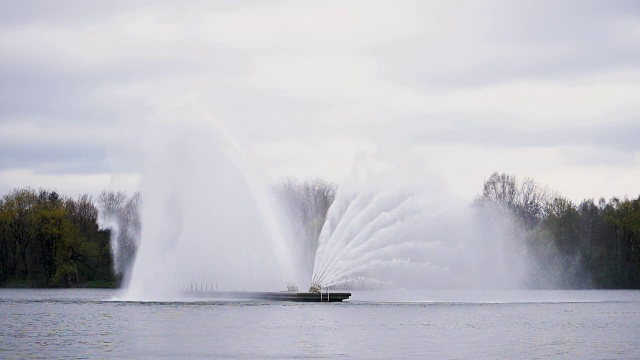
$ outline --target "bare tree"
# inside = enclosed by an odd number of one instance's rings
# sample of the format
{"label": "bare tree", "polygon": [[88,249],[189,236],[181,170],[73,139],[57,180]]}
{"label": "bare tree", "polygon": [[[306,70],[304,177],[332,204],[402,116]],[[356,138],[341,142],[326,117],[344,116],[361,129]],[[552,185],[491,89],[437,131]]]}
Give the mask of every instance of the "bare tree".
{"label": "bare tree", "polygon": [[481,197],[476,200],[477,203],[486,205],[491,204],[508,210],[518,217],[527,228],[531,228],[544,219],[551,207],[551,203],[556,196],[545,187],[540,186],[532,178],[525,178],[520,184],[514,175],[500,174],[496,172],[484,183]]}
{"label": "bare tree", "polygon": [[141,229],[141,225],[139,215],[140,195],[137,193],[130,197],[121,192],[103,191],[98,200],[99,215],[98,220],[100,228],[111,230],[111,246],[114,262],[114,270],[116,274],[123,275],[129,270],[133,263],[139,242]]}
{"label": "bare tree", "polygon": [[316,251],[318,246],[318,238],[324,224],[327,212],[334,200],[337,188],[335,184],[322,178],[315,178],[301,182],[290,178],[282,182],[276,189],[279,197],[287,210],[289,216],[293,221],[294,233],[300,234],[305,258],[306,265],[312,269]]}

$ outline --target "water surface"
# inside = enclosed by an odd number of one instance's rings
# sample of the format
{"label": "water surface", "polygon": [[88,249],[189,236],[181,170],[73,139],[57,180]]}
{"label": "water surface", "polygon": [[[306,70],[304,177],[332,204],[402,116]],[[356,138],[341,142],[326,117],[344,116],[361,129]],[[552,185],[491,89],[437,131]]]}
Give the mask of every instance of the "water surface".
{"label": "water surface", "polygon": [[1,289],[0,297],[0,358],[256,358],[541,358],[640,358],[640,291],[434,291],[354,292],[353,300],[343,303],[286,303],[259,301],[228,301],[130,302],[115,300],[123,296],[115,290],[25,290]]}

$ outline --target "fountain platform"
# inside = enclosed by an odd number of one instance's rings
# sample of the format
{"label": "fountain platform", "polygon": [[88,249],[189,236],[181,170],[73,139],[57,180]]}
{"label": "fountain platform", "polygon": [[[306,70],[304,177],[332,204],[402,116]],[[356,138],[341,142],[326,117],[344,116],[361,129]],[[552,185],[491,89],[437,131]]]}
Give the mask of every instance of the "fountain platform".
{"label": "fountain platform", "polygon": [[350,298],[351,293],[343,292],[322,292],[292,292],[288,291],[274,292],[259,292],[237,291],[220,291],[186,290],[185,295],[192,297],[212,299],[254,300],[282,301],[301,302],[341,302]]}

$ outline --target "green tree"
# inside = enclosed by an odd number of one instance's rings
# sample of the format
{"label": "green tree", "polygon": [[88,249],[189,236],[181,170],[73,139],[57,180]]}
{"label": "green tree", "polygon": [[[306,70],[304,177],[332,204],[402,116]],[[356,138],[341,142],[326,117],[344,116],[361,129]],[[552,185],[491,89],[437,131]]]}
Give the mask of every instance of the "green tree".
{"label": "green tree", "polygon": [[3,197],[0,203],[0,264],[0,285],[15,284],[30,286],[77,286],[88,281],[96,280],[108,282],[113,280],[107,232],[98,230],[96,223],[97,210],[88,196],[82,196],[77,201],[61,198],[56,192],[42,189],[37,192],[31,188],[14,190]]}

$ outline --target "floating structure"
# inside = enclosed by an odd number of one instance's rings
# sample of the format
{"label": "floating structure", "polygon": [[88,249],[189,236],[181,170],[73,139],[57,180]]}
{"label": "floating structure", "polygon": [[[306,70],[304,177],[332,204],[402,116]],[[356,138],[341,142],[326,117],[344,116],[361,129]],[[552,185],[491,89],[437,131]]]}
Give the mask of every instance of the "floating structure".
{"label": "floating structure", "polygon": [[350,298],[351,293],[345,292],[330,292],[328,287],[323,289],[318,286],[312,286],[309,292],[299,292],[297,287],[293,284],[287,284],[288,291],[272,292],[227,291],[209,290],[209,286],[202,286],[198,287],[196,283],[196,286],[190,286],[183,291],[189,296],[201,298],[214,299],[254,300],[282,301],[301,302],[341,302]]}

